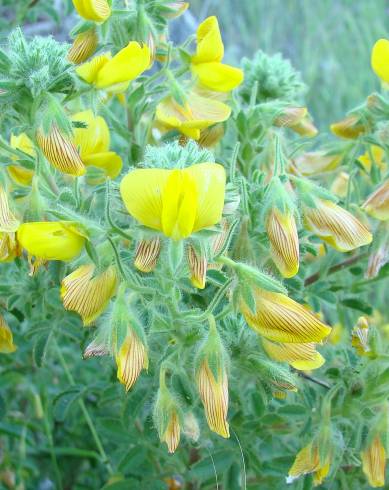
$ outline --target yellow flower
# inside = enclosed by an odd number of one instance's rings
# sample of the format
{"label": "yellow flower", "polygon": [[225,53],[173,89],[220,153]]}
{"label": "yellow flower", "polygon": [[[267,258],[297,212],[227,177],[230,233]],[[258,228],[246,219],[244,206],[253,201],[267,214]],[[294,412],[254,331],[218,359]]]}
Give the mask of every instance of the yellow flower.
{"label": "yellow flower", "polygon": [[272,341],[290,343],[302,343],[319,342],[330,334],[331,328],[326,325],[321,321],[305,307],[283,294],[269,291],[259,288],[255,288],[254,292],[255,304],[255,311],[251,311],[250,307],[246,304],[243,298],[240,299],[240,309],[248,325],[265,338]]}
{"label": "yellow flower", "polygon": [[9,327],[4,318],[1,314],[0,316],[0,353],[10,353],[14,352],[17,348],[14,344],[13,341],[13,337],[12,332]]}
{"label": "yellow flower", "polygon": [[365,202],[362,207],[368,214],[375,218],[380,220],[385,221],[389,219],[389,179],[382,184],[369,196]]}
{"label": "yellow flower", "polygon": [[125,385],[126,391],[130,390],[135,383],[142,369],[148,369],[148,359],[146,347],[136,333],[130,328],[129,329],[128,333],[116,356],[117,370],[117,377],[121,383]]}
{"label": "yellow flower", "polygon": [[331,186],[331,192],[336,195],[340,197],[346,197],[348,190],[348,188],[350,176],[349,174],[345,172],[341,172],[341,173],[337,175],[336,179],[333,182]]}
{"label": "yellow flower", "polygon": [[37,140],[38,144],[46,158],[53,166],[63,173],[75,176],[80,176],[85,174],[85,167],[71,137],[62,133],[56,125],[53,125],[47,135],[41,129],[37,133]]}
{"label": "yellow flower", "polygon": [[210,89],[215,91],[226,92],[230,91],[242,83],[243,79],[243,73],[240,69],[221,63],[224,55],[224,46],[222,41],[217,18],[213,16],[208,18],[200,24],[197,30],[197,47],[195,55],[191,58],[191,68],[192,72],[199,80],[201,84]]}
{"label": "yellow flower", "polygon": [[274,125],[278,127],[290,127],[294,126],[300,122],[306,115],[307,117],[308,112],[306,107],[285,107],[282,111],[280,115],[278,115],[274,121]]}
{"label": "yellow flower", "polygon": [[199,141],[201,135],[201,131],[217,123],[222,122],[228,119],[231,113],[231,109],[225,104],[219,101],[201,96],[192,91],[188,96],[184,105],[181,105],[171,96],[164,99],[159,103],[156,109],[156,120],[164,127],[168,129],[176,129],[186,136]]}
{"label": "yellow flower", "polygon": [[156,266],[157,262],[161,249],[161,242],[159,237],[155,237],[151,239],[144,239],[139,242],[136,249],[134,264],[135,267],[142,272],[147,273],[152,271]]}
{"label": "yellow flower", "polygon": [[333,134],[337,135],[336,136],[348,139],[355,139],[360,135],[366,132],[364,125],[360,122],[359,117],[355,115],[351,115],[337,122],[330,125],[330,128]]}
{"label": "yellow flower", "polygon": [[283,277],[290,278],[297,274],[299,267],[299,244],[296,223],[293,213],[289,212],[282,213],[278,208],[272,208],[268,216],[266,222],[266,228],[271,247],[271,253],[273,260]]}
{"label": "yellow flower", "polygon": [[319,448],[312,442],[298,452],[292,466],[289,471],[287,483],[291,483],[295,479],[305,474],[314,473],[313,477],[314,481],[314,486],[320,485],[329,472],[330,466],[330,456],[326,458],[326,460],[322,462],[320,460]]}
{"label": "yellow flower", "polygon": [[361,164],[362,164],[366,171],[370,173],[373,163],[382,171],[386,171],[387,165],[384,161],[385,153],[384,149],[377,145],[370,145],[370,151],[368,150],[362,155],[358,159]]}
{"label": "yellow flower", "polygon": [[341,161],[341,155],[330,154],[330,153],[323,151],[315,151],[313,152],[306,152],[297,157],[294,162],[299,172],[304,175],[313,175],[329,171],[334,169],[338,166]]}
{"label": "yellow flower", "polygon": [[178,446],[180,439],[180,427],[178,415],[176,411],[172,410],[164,433],[160,435],[160,439],[167,444],[169,454],[170,453],[174,453]]}
{"label": "yellow flower", "polygon": [[262,338],[262,342],[264,349],[270,358],[279,362],[287,362],[296,369],[301,370],[311,370],[319,368],[324,364],[325,360],[320,353],[316,351],[314,343],[275,343]]}
{"label": "yellow flower", "polygon": [[88,326],[92,324],[100,314],[104,311],[113,295],[115,294],[117,283],[117,274],[114,266],[110,266],[103,272],[97,274],[93,263],[81,266],[64,278],[61,284],[61,297],[64,306],[67,310],[76,311],[82,318],[84,326]]}
{"label": "yellow flower", "polygon": [[204,289],[206,280],[207,264],[207,259],[203,254],[199,254],[192,245],[189,245],[187,252],[188,263],[190,274],[190,279],[193,286],[199,289]]}
{"label": "yellow flower", "polygon": [[150,50],[146,44],[142,45],[131,40],[127,46],[119,51],[115,56],[111,57],[110,53],[97,56],[90,61],[79,66],[76,71],[79,76],[88,83],[95,85],[99,89],[107,89],[112,92],[122,92],[126,90],[130,82],[136,78],[149,67],[151,60]]}
{"label": "yellow flower", "polygon": [[370,486],[375,488],[384,486],[385,484],[386,452],[378,434],[372,441],[367,448],[366,448],[361,452],[362,464],[362,469],[365,475],[367,476]]}
{"label": "yellow flower", "polygon": [[341,342],[342,338],[343,338],[345,329],[341,323],[334,323],[336,324],[332,325],[332,330],[330,335],[328,338],[328,342],[334,345],[336,345]]}
{"label": "yellow flower", "polygon": [[346,210],[331,201],[322,199],[315,199],[316,208],[304,205],[303,209],[305,220],[305,225],[307,229],[313,232],[323,240],[336,249],[342,252],[347,252],[368,244],[372,241],[372,235],[366,226]]}
{"label": "yellow flower", "polygon": [[21,246],[27,251],[29,255],[44,260],[58,260],[69,261],[76,257],[80,254],[86,239],[85,235],[74,222],[62,221],[54,222],[35,222],[25,223],[20,226],[17,232],[17,238]]}
{"label": "yellow flower", "polygon": [[87,110],[76,114],[72,116],[72,121],[84,123],[87,127],[83,128],[75,128],[73,131],[74,134],[73,139],[75,146],[77,147],[82,161],[85,166],[93,166],[102,169],[108,177],[115,179],[119,174],[122,167],[122,161],[119,155],[112,151],[109,151],[110,143],[110,134],[108,126],[105,120],[100,116],[95,116],[91,110]]}
{"label": "yellow flower", "polygon": [[19,220],[15,218],[9,207],[8,197],[6,192],[0,184],[0,231],[3,232],[10,233],[15,232],[18,228],[20,224]]}
{"label": "yellow flower", "polygon": [[380,79],[384,82],[389,83],[389,41],[386,39],[379,39],[374,45],[372,50],[371,57],[371,65],[373,70]]}
{"label": "yellow flower", "polygon": [[315,137],[318,133],[319,132],[317,128],[314,124],[310,116],[308,114],[296,123],[288,127],[293,130],[293,131],[301,136],[306,137]]}
{"label": "yellow flower", "polygon": [[69,61],[75,64],[81,63],[87,60],[96,50],[98,43],[98,37],[95,29],[92,28],[77,34],[69,51],[67,57]]}
{"label": "yellow flower", "polygon": [[221,165],[212,163],[199,163],[183,169],[136,169],[126,175],[121,182],[120,189],[121,195],[128,212],[143,225],[152,229],[160,231],[174,240],[180,240],[204,228],[214,225],[220,221],[223,209],[225,188],[225,170]]}
{"label": "yellow flower", "polygon": [[[9,174],[12,179],[17,183],[24,186],[30,186],[34,173],[33,171],[23,167],[19,165],[11,165],[7,167],[7,169]],[[10,144],[12,148],[20,150],[32,157],[35,158],[36,154],[34,146],[31,140],[24,132],[19,135],[11,135]],[[17,160],[17,157],[13,157],[14,160]]]}
{"label": "yellow flower", "polygon": [[368,355],[370,349],[368,341],[369,333],[369,325],[367,320],[364,316],[360,316],[357,322],[357,325],[353,328],[351,336],[351,344],[355,349],[357,351],[358,355],[363,356]]}
{"label": "yellow flower", "polygon": [[227,421],[228,403],[228,380],[226,370],[220,365],[215,374],[210,367],[208,362],[205,358],[201,363],[197,371],[196,376],[199,392],[204,408],[209,428],[214,432],[225,438],[229,438],[229,426]]}
{"label": "yellow flower", "polygon": [[80,16],[87,20],[98,22],[104,22],[111,14],[111,9],[107,0],[73,0],[74,7]]}

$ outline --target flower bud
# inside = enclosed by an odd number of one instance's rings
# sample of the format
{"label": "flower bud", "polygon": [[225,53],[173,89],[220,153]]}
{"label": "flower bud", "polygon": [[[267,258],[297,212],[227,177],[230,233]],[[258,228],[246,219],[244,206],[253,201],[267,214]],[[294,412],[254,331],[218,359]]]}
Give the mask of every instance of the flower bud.
{"label": "flower bud", "polygon": [[366,132],[364,125],[360,121],[359,116],[355,115],[351,115],[337,122],[330,125],[330,128],[333,134],[337,135],[336,136],[348,139],[355,139],[360,135]]}
{"label": "flower bud", "polygon": [[126,391],[129,391],[135,383],[139,376],[142,369],[148,369],[148,357],[146,347],[144,343],[135,330],[132,324],[129,324],[127,336],[122,344],[116,357],[117,369],[117,377],[121,383],[125,385]]}
{"label": "flower bud", "polygon": [[330,455],[327,456],[324,461],[321,461],[320,453],[320,449],[317,443],[314,440],[305,447],[297,454],[294,462],[288,473],[287,483],[292,483],[296,478],[309,473],[313,473],[313,480],[314,486],[320,485],[329,472],[331,459]]}
{"label": "flower bud", "polygon": [[226,356],[213,317],[210,321],[210,329],[208,337],[201,349],[196,360],[196,380],[201,399],[204,407],[205,413],[209,428],[214,432],[225,438],[229,438],[229,426],[227,421],[228,403],[228,381],[226,363]]}
{"label": "flower bud", "polygon": [[167,445],[169,453],[174,453],[178,446],[180,439],[181,423],[181,411],[176,400],[167,388],[165,378],[166,374],[163,368],[161,368],[160,381],[160,386],[158,392],[153,416],[155,425],[156,425],[161,442],[165,442]]}
{"label": "flower bud", "polygon": [[12,332],[2,315],[0,315],[0,353],[13,353],[18,348],[14,345],[13,341],[13,337]]}
{"label": "flower bud", "polygon": [[88,345],[84,351],[83,356],[84,360],[92,357],[99,357],[104,356],[109,354],[109,351],[105,345],[97,338],[95,338],[92,342],[88,344]]}
{"label": "flower bud", "polygon": [[332,193],[342,198],[346,197],[348,191],[348,187],[350,178],[349,174],[345,172],[342,172],[338,174],[336,178],[333,182],[330,189]]}
{"label": "flower bud", "polygon": [[161,249],[161,241],[159,237],[155,237],[151,239],[143,239],[139,241],[137,245],[134,263],[135,267],[142,272],[147,273],[153,271],[157,265],[157,261],[159,257]]}
{"label": "flower bud", "polygon": [[368,479],[370,487],[384,487],[385,485],[386,452],[379,435],[377,434],[370,442],[361,453],[362,465],[362,470]]}
{"label": "flower bud", "polygon": [[203,252],[199,252],[190,244],[187,249],[187,261],[190,273],[190,279],[193,286],[199,289],[204,289],[206,280],[207,264],[207,259]]}
{"label": "flower bud", "polygon": [[298,122],[293,125],[288,126],[293,130],[293,131],[303,137],[315,137],[318,133],[319,132],[309,115],[307,115]]}
{"label": "flower bud", "polygon": [[21,222],[15,218],[11,211],[9,206],[9,202],[7,194],[4,188],[0,184],[0,231],[3,232],[9,232],[7,233],[15,232],[18,228]]}
{"label": "flower bud", "polygon": [[307,152],[303,153],[294,160],[294,163],[300,173],[307,176],[314,175],[333,170],[341,163],[342,156],[338,154],[333,154],[329,152],[323,151],[315,151],[313,152]]}
{"label": "flower bud", "polygon": [[178,17],[184,13],[188,8],[190,4],[189,3],[189,2],[178,1],[175,1],[171,2],[167,2],[164,6],[165,10],[166,10],[163,14],[164,17],[168,19],[174,19]]}
{"label": "flower bud", "polygon": [[77,34],[70,49],[68,53],[68,60],[74,64],[78,64],[82,63],[88,59],[96,50],[98,43],[98,37],[95,29],[92,28]]}
{"label": "flower bud", "polygon": [[274,125],[278,127],[287,127],[289,128],[294,126],[300,122],[306,115],[307,117],[308,112],[306,107],[285,107],[280,115],[276,117],[275,122],[274,120]]}
{"label": "flower bud", "polygon": [[342,252],[347,252],[368,244],[372,241],[372,235],[367,227],[350,213],[330,200],[313,198],[313,206],[303,205],[303,212],[305,221],[305,225],[308,230],[313,232],[323,240],[336,249]]}
{"label": "flower bud", "polygon": [[45,134],[42,129],[37,132],[37,142],[47,160],[56,168],[63,173],[75,176],[80,176],[85,174],[86,170],[76,147],[70,137],[63,134],[55,124],[51,128],[48,134]]}
{"label": "flower bud", "polygon": [[367,199],[361,207],[370,215],[375,218],[379,220],[385,221],[389,219],[389,178],[375,190]]}
{"label": "flower bud", "polygon": [[102,272],[97,272],[96,267],[92,264],[87,264],[81,266],[63,279],[61,285],[61,297],[65,309],[77,312],[81,316],[84,326],[89,326],[97,319],[107,306],[111,298],[115,293],[118,280],[116,269],[114,266],[110,266]]}
{"label": "flower bud", "polygon": [[329,335],[331,331],[330,327],[326,325],[307,309],[284,294],[263,289],[264,288],[254,287],[252,292],[254,300],[254,309],[252,310],[246,302],[244,297],[240,296],[239,301],[240,309],[246,321],[251,328],[270,341],[285,343],[304,343],[319,342]]}
{"label": "flower bud", "polygon": [[369,326],[366,317],[362,316],[357,320],[357,325],[353,328],[351,336],[351,344],[355,349],[360,356],[368,355],[371,349],[370,348],[368,340],[369,336]]}
{"label": "flower bud", "polygon": [[373,278],[377,276],[380,270],[389,260],[389,221],[382,221],[379,225],[375,233],[375,235],[368,261],[367,269],[365,275],[366,278]]}

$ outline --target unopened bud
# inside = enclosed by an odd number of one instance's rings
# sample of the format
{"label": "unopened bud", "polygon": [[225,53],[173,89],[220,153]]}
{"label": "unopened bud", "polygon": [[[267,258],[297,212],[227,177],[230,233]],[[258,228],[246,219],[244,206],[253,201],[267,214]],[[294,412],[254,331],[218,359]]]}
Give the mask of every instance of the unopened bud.
{"label": "unopened bud", "polygon": [[336,136],[348,139],[355,139],[360,135],[366,132],[365,126],[360,122],[360,117],[356,115],[351,115],[337,122],[330,125],[330,128],[333,134],[337,135]]}

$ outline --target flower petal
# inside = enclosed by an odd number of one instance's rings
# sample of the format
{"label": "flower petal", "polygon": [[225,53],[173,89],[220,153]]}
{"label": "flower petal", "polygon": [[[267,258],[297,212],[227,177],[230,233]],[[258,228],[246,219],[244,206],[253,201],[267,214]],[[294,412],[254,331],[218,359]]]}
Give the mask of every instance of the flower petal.
{"label": "flower petal", "polygon": [[263,346],[267,354],[274,360],[281,362],[288,362],[293,368],[300,370],[309,370],[316,369],[322,366],[325,361],[319,352],[316,351],[314,343],[275,343],[262,338]]}
{"label": "flower petal", "polygon": [[238,68],[218,62],[208,62],[210,63],[192,64],[191,67],[192,73],[198,78],[201,84],[212,90],[223,92],[229,92],[241,84],[243,80],[243,71]]}
{"label": "flower petal", "polygon": [[98,22],[102,22],[106,20],[111,14],[111,9],[107,0],[73,0],[74,6],[80,16],[87,20]]}
{"label": "flower petal", "polygon": [[119,83],[132,81],[136,78],[150,66],[151,56],[147,44],[140,45],[139,43],[131,41],[128,46],[119,51],[112,59],[101,67],[98,72],[96,78],[96,86],[99,88],[105,88]]}
{"label": "flower petal", "polygon": [[81,63],[87,60],[95,51],[97,47],[98,43],[98,37],[95,29],[93,28],[80,33],[76,36],[70,49],[69,50],[67,57],[69,61],[75,64]]}
{"label": "flower petal", "polygon": [[380,220],[385,221],[389,219],[389,180],[387,180],[382,184],[369,196],[365,202],[362,207],[368,214],[375,218]]}
{"label": "flower petal", "polygon": [[122,167],[122,161],[121,157],[114,152],[108,152],[107,152],[90,155],[83,160],[85,166],[92,166],[104,170],[105,174],[112,179],[116,178],[120,174]]}
{"label": "flower petal", "polygon": [[373,70],[380,79],[384,82],[389,83],[389,41],[386,39],[379,39],[374,45],[372,50],[371,57],[371,65]]}
{"label": "flower petal", "polygon": [[276,208],[271,210],[267,220],[266,227],[271,246],[271,252],[273,260],[283,277],[290,278],[297,274],[299,267],[299,242],[296,224],[294,216],[290,213],[283,214]]}
{"label": "flower petal", "polygon": [[2,315],[0,315],[0,353],[12,353],[18,348],[14,345],[13,341],[13,337],[12,332]]}
{"label": "flower petal", "polygon": [[217,19],[214,15],[204,20],[199,26],[197,30],[197,46],[196,53],[192,58],[192,63],[220,62],[224,55],[224,48]]}
{"label": "flower petal", "polygon": [[76,68],[76,72],[80,78],[87,82],[91,84],[96,82],[99,71],[101,69],[110,61],[111,57],[110,53],[104,53],[106,54],[98,55],[91,59],[91,61],[84,63]]}
{"label": "flower petal", "polygon": [[375,487],[384,487],[385,482],[386,451],[382,444],[379,436],[377,435],[370,444],[361,454],[363,472],[367,476],[370,486]]}

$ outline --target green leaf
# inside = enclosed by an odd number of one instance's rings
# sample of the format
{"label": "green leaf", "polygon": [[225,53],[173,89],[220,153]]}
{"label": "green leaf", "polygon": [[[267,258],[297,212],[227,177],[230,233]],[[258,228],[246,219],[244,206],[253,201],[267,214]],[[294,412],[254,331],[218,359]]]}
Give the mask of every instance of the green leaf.
{"label": "green leaf", "polygon": [[59,421],[64,421],[71,407],[75,401],[79,399],[82,393],[82,386],[78,387],[73,387],[61,393],[53,400],[54,414],[55,419]]}
{"label": "green leaf", "polygon": [[358,298],[347,298],[343,300],[342,299],[341,304],[350,308],[353,309],[360,311],[366,314],[367,315],[371,315],[373,311],[373,309],[370,304],[369,304]]}

